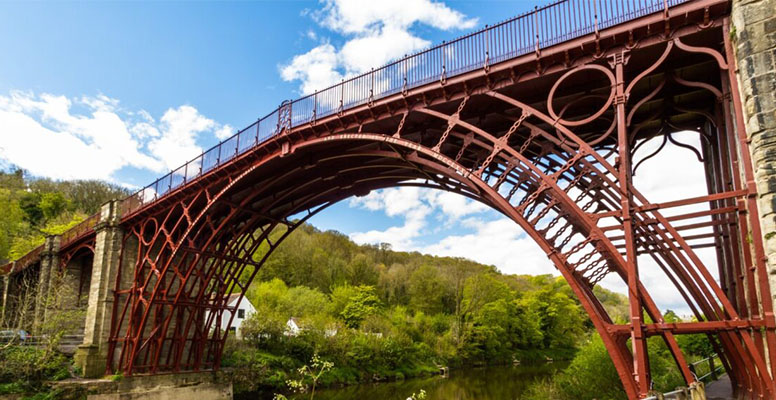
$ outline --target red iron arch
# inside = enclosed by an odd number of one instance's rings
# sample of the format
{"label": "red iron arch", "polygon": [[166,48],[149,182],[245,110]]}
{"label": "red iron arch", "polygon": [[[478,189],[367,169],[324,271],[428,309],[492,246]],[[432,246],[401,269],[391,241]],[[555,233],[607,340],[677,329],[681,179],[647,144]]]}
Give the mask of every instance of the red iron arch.
{"label": "red iron arch", "polygon": [[[108,368],[130,374],[217,368],[228,331],[220,331],[230,293],[244,292],[253,276],[283,239],[310,216],[344,198],[391,186],[415,185],[456,192],[487,204],[515,221],[538,243],[569,283],[607,346],[629,398],[644,398],[650,389],[649,362],[646,346],[647,336],[662,336],[688,384],[696,381],[676,343],[675,334],[708,333],[722,352],[723,362],[737,386],[767,397],[776,392],[762,349],[776,344],[772,331],[753,309],[748,315],[741,305],[758,297],[719,285],[677,227],[659,209],[668,206],[650,203],[632,184],[631,144],[667,127],[712,121],[709,141],[728,142],[716,150],[713,169],[734,165],[730,123],[723,109],[730,104],[716,98],[726,88],[728,67],[717,50],[684,45],[679,39],[651,43],[657,59],[640,61],[640,68],[628,69],[628,54],[622,49],[610,50],[608,59],[592,57],[564,70],[543,75],[537,86],[549,96],[540,100],[521,91],[520,78],[484,79],[472,85],[443,82],[441,94],[433,100],[405,93],[396,107],[371,103],[359,118],[341,114],[296,130],[284,123],[284,132],[247,155],[203,178],[199,185],[163,199],[150,208],[129,216],[122,224],[125,231],[120,277],[132,274],[131,283],[117,281]],[[699,319],[698,323],[668,324],[639,278],[637,259],[647,253],[666,274]],[[657,69],[677,52],[711,57],[715,66],[685,73],[691,75],[720,74],[709,83],[699,83],[684,75],[669,94],[663,81],[654,87],[646,81],[666,79]],[[591,290],[603,277],[612,272],[629,286],[630,322],[615,325]],[[716,101],[716,114],[665,106],[661,116],[648,109],[657,101],[673,102],[677,89],[686,98]],[[562,92],[561,84],[586,71],[602,72],[603,80],[576,79],[581,96]],[[695,201],[730,202],[744,193],[739,181],[730,191],[718,190],[714,197]],[[753,261],[745,245],[725,257],[747,263]],[[731,233],[746,236],[745,216]],[[720,205],[706,215],[734,212]],[[257,260],[254,255],[262,245],[269,249]],[[750,334],[749,329],[766,329],[765,339],[760,333]],[[750,291],[755,279],[747,276]]]}

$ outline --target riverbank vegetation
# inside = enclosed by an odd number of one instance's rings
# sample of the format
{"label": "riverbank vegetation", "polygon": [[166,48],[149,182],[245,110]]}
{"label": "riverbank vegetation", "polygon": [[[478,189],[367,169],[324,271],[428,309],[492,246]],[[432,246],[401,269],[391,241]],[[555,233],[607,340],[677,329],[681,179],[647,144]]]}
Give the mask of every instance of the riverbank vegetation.
{"label": "riverbank vegetation", "polygon": [[[333,362],[335,366],[320,382],[325,385],[396,379],[438,372],[440,367],[448,367],[571,359],[579,346],[590,334],[592,326],[565,281],[557,276],[503,275],[493,267],[458,258],[440,257],[391,250],[389,245],[357,245],[341,234],[333,231],[322,232],[307,224],[288,237],[269,259],[245,295],[258,310],[240,327],[244,341],[230,341],[223,364],[232,368],[239,390],[281,389],[297,368],[316,353],[322,358]],[[625,318],[627,304],[623,296],[600,288],[595,289],[614,317]],[[297,333],[289,334],[287,324],[292,319],[302,329]],[[254,258],[259,259],[266,250],[261,248]],[[246,270],[244,280],[254,271]]]}
{"label": "riverbank vegetation", "polygon": [[[42,301],[43,306],[48,310],[46,320],[37,327],[34,337],[17,334],[25,320],[29,320],[32,305],[37,299],[37,293],[27,290],[22,298],[17,298],[17,308],[1,313],[0,326],[14,328],[10,330],[4,330],[0,343],[0,395],[9,394],[27,395],[33,398],[59,398],[50,391],[50,382],[66,379],[78,374],[73,369],[72,358],[60,352],[60,344],[64,335],[83,329],[85,306],[78,306],[76,283],[63,278],[63,275],[54,275],[48,292]],[[29,323],[25,323],[24,327],[28,329]]]}
{"label": "riverbank vegetation", "polygon": [[[533,384],[523,398],[527,400],[543,400],[547,399],[562,400],[619,400],[627,398],[614,365],[600,337],[595,332],[582,344],[569,366],[557,374]],[[670,352],[661,337],[650,337],[647,342],[650,364],[650,369],[654,390],[661,393],[674,390],[678,387],[686,386]],[[714,350],[707,336],[701,334],[677,335],[677,343],[689,363],[714,355]],[[673,311],[669,310],[664,314],[664,320],[669,323],[682,321]]]}

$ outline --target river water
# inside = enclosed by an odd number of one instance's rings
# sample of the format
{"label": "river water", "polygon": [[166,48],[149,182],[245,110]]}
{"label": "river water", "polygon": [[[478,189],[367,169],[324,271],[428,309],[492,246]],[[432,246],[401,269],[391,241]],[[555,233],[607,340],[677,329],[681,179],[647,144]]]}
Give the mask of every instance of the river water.
{"label": "river water", "polygon": [[[517,400],[531,383],[541,378],[549,377],[556,371],[565,367],[567,363],[556,362],[531,365],[497,366],[460,369],[450,371],[447,377],[436,376],[424,378],[408,379],[403,381],[365,384],[316,391],[314,400],[384,400],[404,400],[421,389],[426,391],[426,400]],[[309,399],[309,394],[302,396],[291,396],[292,400]]]}

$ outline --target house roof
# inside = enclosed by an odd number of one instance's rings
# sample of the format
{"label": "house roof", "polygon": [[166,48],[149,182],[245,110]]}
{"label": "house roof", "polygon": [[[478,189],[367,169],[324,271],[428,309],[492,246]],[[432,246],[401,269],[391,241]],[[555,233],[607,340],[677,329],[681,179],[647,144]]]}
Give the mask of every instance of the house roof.
{"label": "house roof", "polygon": [[232,293],[228,298],[226,304],[229,305],[236,300],[243,294],[241,293]]}

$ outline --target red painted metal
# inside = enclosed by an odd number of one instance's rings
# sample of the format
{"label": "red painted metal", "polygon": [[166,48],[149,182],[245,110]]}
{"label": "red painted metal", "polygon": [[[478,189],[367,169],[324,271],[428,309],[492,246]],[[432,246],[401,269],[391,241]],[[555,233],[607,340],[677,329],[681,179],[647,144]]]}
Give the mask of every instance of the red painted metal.
{"label": "red painted metal", "polygon": [[[228,332],[221,328],[230,294],[245,292],[256,272],[287,235],[314,214],[341,199],[382,188],[409,185],[452,191],[480,201],[515,221],[543,250],[565,278],[601,336],[630,398],[645,398],[652,387],[646,338],[661,336],[688,384],[695,380],[674,335],[707,333],[738,392],[757,399],[776,396],[771,365],[776,365],[776,329],[768,284],[748,146],[738,91],[726,19],[729,3],[718,0],[677,1],[565,0],[411,56],[296,101],[286,102],[276,111],[121,202],[123,242],[115,287],[107,371],[129,374],[192,371],[217,368]],[[633,185],[632,175],[669,143],[688,149],[687,155],[704,165],[709,195],[651,204]],[[683,298],[699,322],[667,323],[639,276],[640,258],[651,259]],[[627,283],[630,308],[627,323],[615,323],[595,295],[593,287],[609,274]],[[93,242],[93,219],[62,239],[71,255]],[[719,282],[694,251],[706,247],[715,247]],[[701,149],[678,142],[671,133],[688,129],[700,133]],[[638,151],[648,139],[662,137],[663,145],[636,162]],[[708,209],[681,210],[681,207],[707,205]]]}
{"label": "red painted metal", "polygon": [[88,217],[77,225],[63,233],[60,240],[60,247],[63,248],[67,247],[72,244],[74,244],[94,231],[94,227],[99,223],[100,219],[99,213]]}
{"label": "red painted metal", "polygon": [[40,257],[44,249],[44,245],[40,245],[32,250],[28,253],[19,259],[14,262],[9,263],[0,268],[3,274],[12,274],[17,273],[40,261]]}

